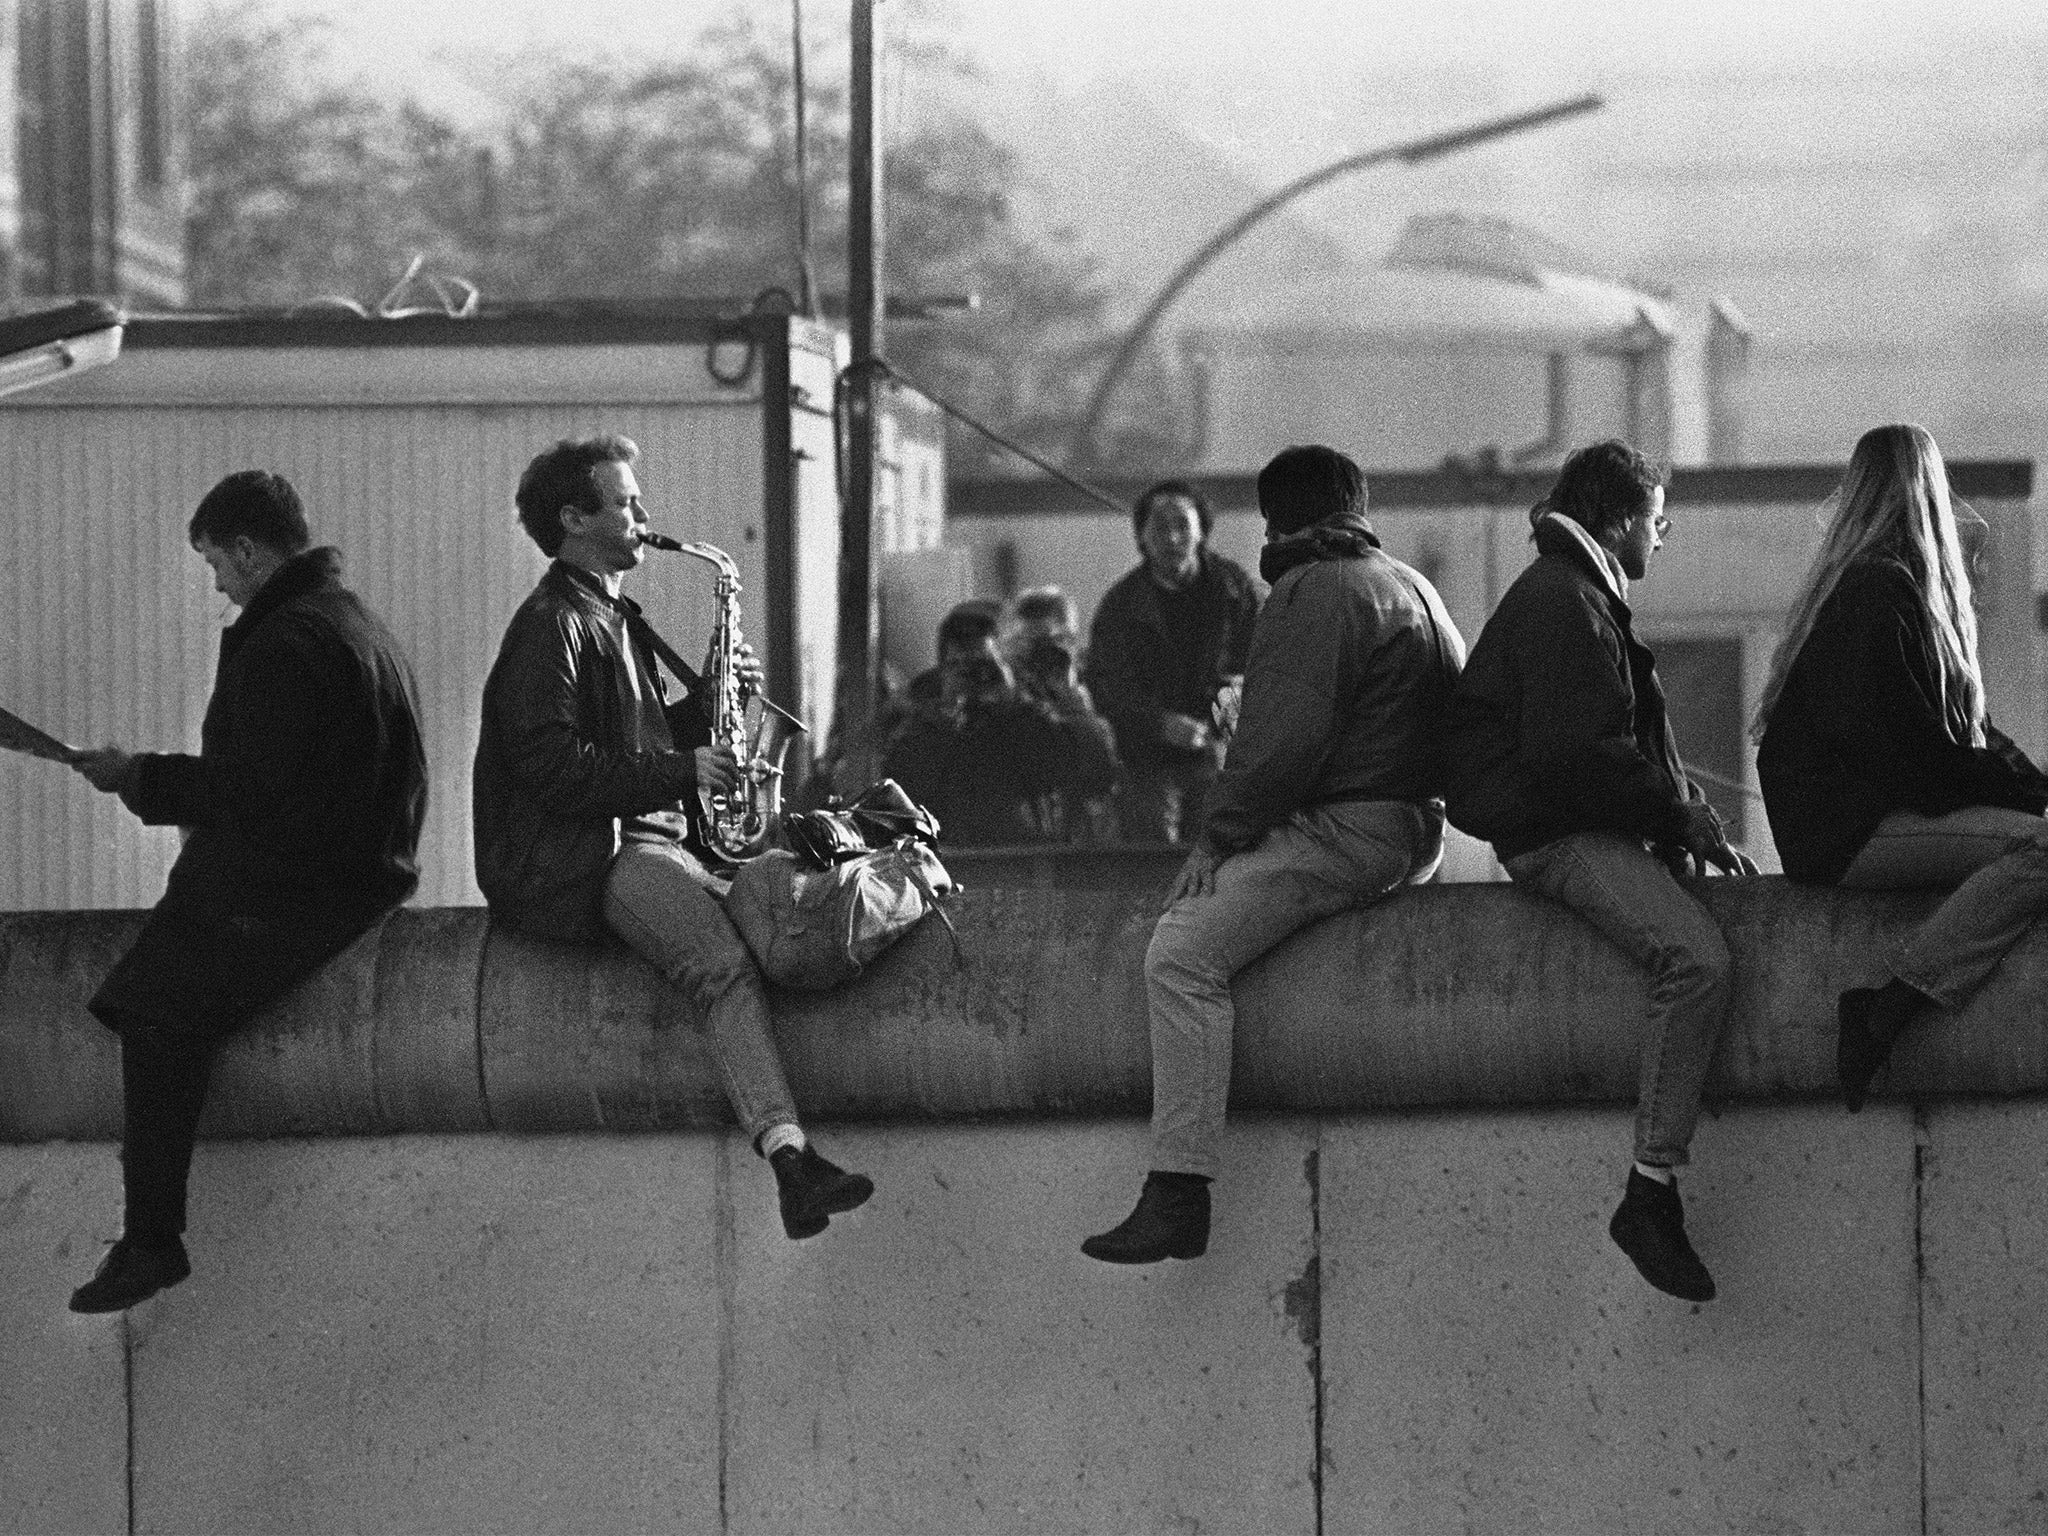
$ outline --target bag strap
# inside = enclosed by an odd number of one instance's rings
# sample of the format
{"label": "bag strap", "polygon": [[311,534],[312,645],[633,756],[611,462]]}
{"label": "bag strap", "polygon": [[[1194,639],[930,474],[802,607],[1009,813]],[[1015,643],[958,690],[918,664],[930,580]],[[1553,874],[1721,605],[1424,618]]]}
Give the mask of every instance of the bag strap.
{"label": "bag strap", "polygon": [[[898,848],[905,853],[903,863],[905,874],[927,899],[928,909],[937,916],[948,931],[957,965],[962,969],[966,968],[967,962],[963,947],[952,919],[945,909],[942,898],[921,867],[921,861],[916,855],[914,838],[906,837],[899,841]],[[902,849],[903,843],[912,845],[907,851]]]}
{"label": "bag strap", "polygon": [[639,611],[631,610],[626,613],[626,624],[630,633],[645,644],[674,674],[687,690],[693,693],[703,681],[701,674],[686,662]]}

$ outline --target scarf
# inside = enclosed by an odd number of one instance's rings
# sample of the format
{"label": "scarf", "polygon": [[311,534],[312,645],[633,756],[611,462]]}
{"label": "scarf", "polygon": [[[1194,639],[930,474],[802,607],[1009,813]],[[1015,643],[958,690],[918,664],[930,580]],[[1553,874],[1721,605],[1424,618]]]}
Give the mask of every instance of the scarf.
{"label": "scarf", "polygon": [[1319,561],[1362,557],[1382,544],[1364,517],[1356,513],[1340,513],[1293,534],[1269,541],[1262,549],[1259,562],[1260,576],[1270,585],[1287,571],[1301,565]]}
{"label": "scarf", "polygon": [[1574,540],[1582,549],[1613,595],[1624,603],[1628,599],[1629,579],[1614,555],[1598,542],[1574,519],[1555,511],[1544,513],[1537,526],[1551,525],[1559,532]]}

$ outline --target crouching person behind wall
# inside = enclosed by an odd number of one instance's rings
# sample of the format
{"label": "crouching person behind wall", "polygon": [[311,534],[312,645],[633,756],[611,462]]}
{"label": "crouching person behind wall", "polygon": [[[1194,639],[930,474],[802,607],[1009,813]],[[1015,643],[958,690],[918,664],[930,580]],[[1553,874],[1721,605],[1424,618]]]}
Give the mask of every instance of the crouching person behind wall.
{"label": "crouching person behind wall", "polygon": [[957,846],[1034,844],[1066,841],[1068,811],[1106,793],[1117,783],[1118,767],[1109,724],[1096,713],[1069,660],[1062,675],[1023,685],[1003,656],[994,627],[979,627],[980,604],[963,604],[940,627],[936,691],[913,687],[913,702],[895,726],[884,755],[882,772],[938,817],[946,843]]}
{"label": "crouching person behind wall", "polygon": [[532,460],[515,496],[521,524],[553,563],[512,619],[485,687],[473,806],[478,881],[496,921],[538,938],[595,943],[614,931],[687,996],[707,1025],[710,1048],[738,1121],[775,1172],[785,1230],[792,1239],[812,1236],[873,1193],[870,1179],[837,1168],[807,1143],[771,1036],[766,994],[756,965],[720,904],[725,886],[685,844],[689,825],[680,804],[701,786],[725,791],[737,781],[731,751],[709,744],[709,719],[697,711],[696,745],[678,745],[667,716],[665,691],[638,607],[619,593],[623,576],[641,563],[646,519],[632,465],[638,449],[622,436],[561,442]]}
{"label": "crouching person behind wall", "polygon": [[93,1277],[70,1298],[73,1312],[122,1311],[190,1274],[182,1237],[195,1136],[219,1043],[376,924],[414,891],[427,784],[416,688],[409,665],[384,624],[341,583],[341,558],[333,548],[314,548],[299,495],[281,475],[247,470],[224,479],[203,498],[189,524],[191,545],[212,570],[217,590],[242,611],[225,632],[198,755],[132,754],[112,745],[84,754],[74,766],[97,788],[115,792],[145,823],[190,829],[165,890],[138,939],[90,1001],[93,1014],[120,1035],[122,1048],[124,1231]]}
{"label": "crouching person behind wall", "polygon": [[1257,494],[1268,527],[1260,573],[1273,587],[1253,630],[1238,731],[1210,796],[1198,840],[1172,888],[1145,959],[1153,1063],[1152,1166],[1134,1211],[1119,1227],[1084,1240],[1083,1252],[1110,1263],[1143,1263],[1204,1253],[1230,1080],[1234,1018],[1230,981],[1238,971],[1302,926],[1429,878],[1442,858],[1443,837],[1441,736],[1443,716],[1464,656],[1462,640],[1429,581],[1384,553],[1365,518],[1364,478],[1351,459],[1326,447],[1296,447],[1279,454],[1260,474]]}
{"label": "crouching person behind wall", "polygon": [[1491,843],[1513,880],[1572,908],[1651,975],[1632,1168],[1610,1234],[1652,1286],[1695,1302],[1713,1298],[1714,1283],[1687,1239],[1672,1168],[1687,1161],[1703,1084],[1729,1001],[1730,961],[1721,933],[1703,907],[1677,884],[1668,867],[1682,859],[1753,875],[1754,865],[1728,846],[1717,817],[1687,778],[1677,753],[1651,651],[1633,635],[1627,595],[1667,530],[1661,472],[1633,447],[1611,440],[1572,454],[1532,518],[1538,557],[1507,591],[1477,641],[1454,698],[1450,745],[1452,825]]}

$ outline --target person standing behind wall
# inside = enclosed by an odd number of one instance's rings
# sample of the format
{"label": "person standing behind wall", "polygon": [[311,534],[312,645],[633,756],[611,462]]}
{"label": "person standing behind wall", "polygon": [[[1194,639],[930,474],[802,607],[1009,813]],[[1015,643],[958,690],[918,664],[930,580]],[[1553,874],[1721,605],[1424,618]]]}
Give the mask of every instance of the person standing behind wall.
{"label": "person standing behind wall", "polygon": [[1862,889],[1954,888],[1945,901],[1886,964],[1890,973],[1880,986],[1848,989],[1838,998],[1838,1075],[1846,1108],[1857,1111],[1900,1034],[1923,1010],[1958,1007],[1981,985],[2008,949],[2048,906],[2048,779],[1987,717],[1970,583],[1940,449],[1924,428],[1894,424],[1866,432],[1854,449],[1827,533],[1776,654],[1753,729],[1767,814],[1789,878]]}
{"label": "person standing behind wall", "polygon": [[1730,954],[1712,917],[1672,876],[1683,860],[1753,875],[1755,866],[1728,845],[1718,817],[1686,775],[1674,741],[1651,651],[1634,636],[1626,597],[1668,531],[1661,472],[1643,454],[1613,439],[1571,454],[1531,520],[1538,557],[1513,583],[1484,627],[1453,698],[1448,819],[1459,829],[1491,843],[1514,881],[1571,908],[1650,974],[1632,1170],[1609,1233],[1652,1287],[1687,1300],[1709,1301],[1715,1285],[1685,1234],[1673,1167],[1688,1161],[1704,1078],[1724,1024],[1730,989]]}
{"label": "person standing behind wall", "polygon": [[1200,492],[1185,480],[1166,480],[1147,489],[1133,505],[1133,530],[1142,562],[1107,590],[1093,618],[1084,679],[1097,709],[1111,724],[1126,780],[1116,800],[1121,836],[1132,843],[1180,842],[1193,831],[1224,751],[1211,714],[1221,689],[1244,673],[1260,598],[1243,568],[1207,547],[1215,516]]}
{"label": "person standing behind wall", "polygon": [[228,476],[204,496],[188,526],[192,547],[213,571],[216,589],[242,612],[223,634],[215,685],[202,725],[200,754],[132,754],[111,745],[83,754],[74,766],[99,790],[113,792],[145,823],[191,829],[141,935],[90,1001],[93,1015],[120,1035],[122,1049],[124,1232],[69,1304],[83,1314],[123,1310],[191,1273],[184,1245],[188,1175],[215,1054],[222,1040],[361,936],[415,890],[428,784],[416,688],[410,665],[382,621],[341,584],[342,557],[332,548],[313,548],[300,496],[283,476],[252,470]]}
{"label": "person standing behind wall", "polygon": [[1210,1232],[1210,1194],[1227,1107],[1235,1029],[1230,980],[1241,969],[1307,924],[1429,879],[1442,858],[1443,718],[1464,656],[1462,639],[1427,578],[1384,553],[1365,516],[1366,486],[1357,464],[1332,448],[1310,445],[1282,451],[1259,474],[1258,493],[1268,532],[1260,572],[1273,586],[1251,642],[1238,732],[1205,811],[1199,838],[1173,886],[1144,960],[1154,1069],[1151,1165],[1135,1209],[1119,1226],[1083,1241],[1083,1253],[1107,1263],[1136,1264],[1202,1255]]}

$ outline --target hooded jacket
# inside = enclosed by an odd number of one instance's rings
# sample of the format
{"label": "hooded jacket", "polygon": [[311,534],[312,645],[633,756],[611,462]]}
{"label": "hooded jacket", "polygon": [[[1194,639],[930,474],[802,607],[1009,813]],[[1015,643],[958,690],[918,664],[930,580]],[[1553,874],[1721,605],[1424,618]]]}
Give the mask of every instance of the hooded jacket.
{"label": "hooded jacket", "polygon": [[1552,512],[1534,530],[1538,557],[1511,586],[1484,627],[1450,705],[1448,820],[1463,832],[1489,842],[1504,861],[1576,832],[1610,831],[1656,844],[1675,843],[1684,831],[1687,802],[1700,796],[1686,776],[1672,734],[1652,651],[1634,636],[1624,577],[1605,551],[1574,521]]}
{"label": "hooded jacket", "polygon": [[1332,802],[1365,800],[1432,801],[1444,793],[1443,715],[1464,659],[1463,640],[1432,585],[1415,570],[1386,554],[1365,518],[1348,513],[1266,545],[1260,571],[1273,585],[1253,628],[1238,727],[1205,809],[1203,840],[1222,856],[1249,846],[1296,811]]}

